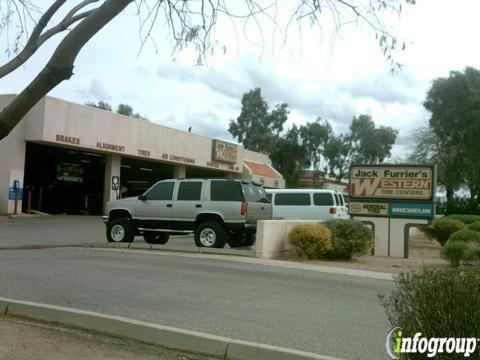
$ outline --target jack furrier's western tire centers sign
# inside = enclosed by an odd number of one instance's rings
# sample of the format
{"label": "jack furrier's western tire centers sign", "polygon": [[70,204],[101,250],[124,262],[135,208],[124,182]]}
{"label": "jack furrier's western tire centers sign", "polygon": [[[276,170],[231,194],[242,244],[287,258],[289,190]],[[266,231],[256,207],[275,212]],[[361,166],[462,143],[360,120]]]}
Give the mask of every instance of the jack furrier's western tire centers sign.
{"label": "jack furrier's western tire centers sign", "polygon": [[434,204],[436,180],[435,165],[353,165],[350,170],[350,181],[349,190],[350,198],[349,211],[350,215],[389,217],[426,218],[434,218]]}

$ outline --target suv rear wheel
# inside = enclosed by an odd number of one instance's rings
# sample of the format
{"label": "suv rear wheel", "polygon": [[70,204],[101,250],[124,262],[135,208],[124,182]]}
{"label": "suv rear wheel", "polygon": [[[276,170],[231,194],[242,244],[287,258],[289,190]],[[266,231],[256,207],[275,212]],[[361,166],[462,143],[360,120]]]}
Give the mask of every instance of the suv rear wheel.
{"label": "suv rear wheel", "polygon": [[107,227],[106,234],[108,242],[129,242],[129,243],[133,241],[135,236],[134,231],[132,224],[129,219],[119,218],[120,219],[115,219],[107,223]]}
{"label": "suv rear wheel", "polygon": [[255,242],[255,233],[249,232],[233,232],[230,236],[228,242],[228,243],[232,248],[239,247],[245,247],[252,246]]}
{"label": "suv rear wheel", "polygon": [[143,234],[144,240],[149,244],[159,244],[163,245],[167,243],[170,235],[164,232],[157,232],[145,231]]}
{"label": "suv rear wheel", "polygon": [[195,243],[197,247],[224,248],[226,241],[226,235],[222,225],[217,222],[213,221],[207,221],[200,224],[195,230]]}

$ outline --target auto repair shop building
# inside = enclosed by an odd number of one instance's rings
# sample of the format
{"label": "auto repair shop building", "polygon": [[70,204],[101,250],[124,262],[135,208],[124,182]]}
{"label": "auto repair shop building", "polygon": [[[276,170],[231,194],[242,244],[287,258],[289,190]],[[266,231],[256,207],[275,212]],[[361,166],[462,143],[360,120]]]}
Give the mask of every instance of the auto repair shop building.
{"label": "auto repair shop building", "polygon": [[[253,180],[272,188],[282,188],[286,185],[283,177],[271,166],[269,158],[263,154],[247,150],[241,145],[226,142],[121,115],[92,107],[81,105],[46,96],[29,112],[7,137],[0,141],[0,214],[13,214],[16,208],[18,213],[31,209],[49,213],[102,214],[106,201],[120,197],[133,196],[140,194],[157,181],[169,178],[227,178]],[[15,95],[0,95],[0,108],[5,107]]]}

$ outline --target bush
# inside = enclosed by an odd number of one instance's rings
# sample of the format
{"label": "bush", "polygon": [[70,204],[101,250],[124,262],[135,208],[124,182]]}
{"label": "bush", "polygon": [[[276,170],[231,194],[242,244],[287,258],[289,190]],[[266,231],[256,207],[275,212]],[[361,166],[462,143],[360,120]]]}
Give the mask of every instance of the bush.
{"label": "bush", "polygon": [[351,259],[353,255],[366,253],[372,247],[373,241],[373,234],[369,227],[359,221],[338,219],[339,220],[328,220],[323,223],[326,227],[330,229],[332,236],[331,240],[332,244],[331,250],[327,253],[327,257],[333,259]]}
{"label": "bush", "polygon": [[468,229],[480,232],[480,221],[476,221],[472,223],[471,222],[468,226]]}
{"label": "bush", "polygon": [[[418,332],[422,332],[422,337],[457,337],[477,337],[480,333],[480,273],[475,269],[455,269],[425,270],[400,274],[396,279],[396,287],[390,296],[381,298],[392,327],[401,327],[405,336],[412,337]],[[438,353],[435,359],[464,359],[463,354]],[[426,354],[406,354],[408,359],[426,359]],[[476,352],[471,358],[480,358]]]}
{"label": "bush", "polygon": [[332,247],[330,230],[322,224],[302,224],[294,227],[288,234],[288,240],[290,244],[294,246],[299,254],[307,256],[310,259],[316,259],[324,257]]}
{"label": "bush", "polygon": [[429,239],[433,239],[439,242],[443,247],[453,233],[460,230],[463,230],[466,226],[464,223],[458,220],[445,217],[446,218],[442,218],[434,220],[431,227],[425,228],[421,228],[421,230]]}
{"label": "bush", "polygon": [[445,217],[445,219],[459,220],[460,221],[467,225],[476,222],[480,222],[480,215],[457,214],[452,214]]}
{"label": "bush", "polygon": [[469,247],[467,243],[462,241],[452,241],[450,240],[441,248],[440,253],[442,257],[450,262],[452,267],[458,267],[463,259],[464,261],[468,257],[469,251]]}
{"label": "bush", "polygon": [[471,241],[480,243],[480,232],[468,229],[463,229],[465,230],[460,230],[455,232],[450,236],[449,241],[452,242],[466,242],[464,243],[471,242]]}

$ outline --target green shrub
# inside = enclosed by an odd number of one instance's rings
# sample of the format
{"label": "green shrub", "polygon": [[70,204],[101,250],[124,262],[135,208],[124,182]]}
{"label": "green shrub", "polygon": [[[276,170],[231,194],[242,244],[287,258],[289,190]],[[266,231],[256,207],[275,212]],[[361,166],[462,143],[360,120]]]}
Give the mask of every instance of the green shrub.
{"label": "green shrub", "polygon": [[433,239],[439,242],[443,247],[453,233],[457,231],[462,230],[467,226],[460,221],[455,219],[450,219],[445,217],[439,219],[433,220],[432,227],[424,228],[420,229],[429,239]]}
{"label": "green shrub", "polygon": [[459,220],[460,221],[467,225],[475,222],[479,222],[480,220],[480,215],[457,214],[456,214],[452,214],[445,217],[447,219]]}
{"label": "green shrub", "polygon": [[[471,268],[469,269],[455,269],[425,270],[400,274],[396,279],[396,287],[388,297],[381,297],[382,304],[385,308],[392,327],[401,327],[405,336],[412,337],[418,332],[422,332],[422,337],[453,337],[457,338],[468,337],[477,337],[480,333],[480,274],[477,269]],[[435,359],[441,360],[448,359],[464,359],[463,354],[438,353]],[[426,359],[426,354],[410,353],[401,358],[416,359]],[[476,352],[470,358],[478,359],[480,355]]]}
{"label": "green shrub", "polygon": [[464,261],[468,257],[469,251],[469,247],[467,243],[462,241],[452,241],[450,240],[441,248],[440,253],[442,257],[450,262],[452,267],[458,267],[463,259]]}
{"label": "green shrub", "polygon": [[323,223],[326,227],[330,229],[332,236],[331,240],[332,244],[332,249],[328,252],[327,257],[333,259],[351,259],[353,255],[366,253],[373,246],[373,234],[369,227],[359,221],[353,220],[340,219],[336,220],[328,220]]}
{"label": "green shrub", "polygon": [[480,221],[476,221],[472,223],[471,222],[468,226],[468,229],[480,232]]}
{"label": "green shrub", "polygon": [[450,236],[449,241],[452,242],[456,242],[458,241],[468,243],[466,242],[471,242],[471,241],[480,243],[480,232],[468,229],[464,229],[455,232]]}
{"label": "green shrub", "polygon": [[294,227],[288,234],[288,240],[290,244],[294,246],[300,255],[304,255],[310,259],[316,259],[324,257],[332,247],[330,230],[322,224],[303,224]]}

